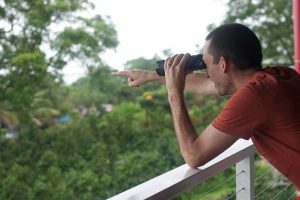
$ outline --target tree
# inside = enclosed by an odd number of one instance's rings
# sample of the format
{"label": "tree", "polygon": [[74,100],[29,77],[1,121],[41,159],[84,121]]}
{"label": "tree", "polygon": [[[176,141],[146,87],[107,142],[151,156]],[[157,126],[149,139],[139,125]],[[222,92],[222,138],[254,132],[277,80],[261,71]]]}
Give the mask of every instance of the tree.
{"label": "tree", "polygon": [[159,58],[158,57],[154,57],[150,59],[146,59],[142,57],[135,59],[126,62],[125,65],[125,69],[134,69],[151,70],[151,71],[155,70],[156,64],[155,64],[158,59],[159,61]]}
{"label": "tree", "polygon": [[[230,23],[235,22],[242,23],[250,27],[258,36],[261,41],[263,49],[264,60],[263,61],[264,64],[278,64],[293,65],[293,51],[292,8],[292,1],[280,0],[267,1],[263,0],[250,1],[246,0],[240,1],[230,0],[228,3],[228,10],[225,19],[222,23]],[[212,25],[214,26],[209,26],[209,30],[216,26]]]}
{"label": "tree", "polygon": [[93,9],[93,5],[86,0],[55,0],[51,1],[45,0],[26,0],[22,1],[12,0],[6,0],[0,6],[0,22],[6,26],[0,28],[0,102],[9,102],[13,108],[12,110],[18,112],[21,121],[25,122],[30,120],[29,114],[32,108],[31,106],[35,95],[41,88],[53,86],[53,82],[61,81],[61,77],[60,70],[72,60],[80,62],[82,66],[89,69],[102,64],[99,54],[109,48],[114,48],[118,44],[116,32],[113,25],[107,18],[103,18],[99,15],[89,18],[84,18],[80,16],[81,12]]}

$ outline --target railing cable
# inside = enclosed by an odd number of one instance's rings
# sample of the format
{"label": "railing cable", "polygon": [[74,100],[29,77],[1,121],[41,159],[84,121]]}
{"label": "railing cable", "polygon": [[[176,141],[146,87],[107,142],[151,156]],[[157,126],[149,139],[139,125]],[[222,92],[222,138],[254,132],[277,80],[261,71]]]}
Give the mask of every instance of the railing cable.
{"label": "railing cable", "polygon": [[278,196],[290,186],[292,184],[289,184],[286,186],[275,195],[271,200],[273,200]]}
{"label": "railing cable", "polygon": [[255,199],[259,196],[265,191],[269,188],[273,186],[273,185],[279,181],[280,181],[281,178],[278,178],[278,179],[272,182],[272,184],[270,184],[270,185],[266,187],[261,191],[257,194],[256,194],[254,198],[255,198]]}
{"label": "railing cable", "polygon": [[240,189],[240,190],[233,194],[228,197],[229,198],[227,198],[223,200],[228,200],[235,196],[240,192],[243,190],[245,190],[244,186],[243,188]]}
{"label": "railing cable", "polygon": [[205,193],[198,198],[199,199],[203,198],[204,197],[213,191],[220,187],[234,178],[235,178],[246,171],[243,170],[237,174],[230,177],[228,179],[214,187],[210,189]]}
{"label": "railing cable", "polygon": [[296,194],[295,193],[290,196],[292,197],[288,197],[290,198],[286,200],[292,200],[290,199],[295,198]]}
{"label": "railing cable", "polygon": [[267,175],[267,174],[273,170],[273,168],[270,168],[270,169],[266,171],[266,172],[262,174],[258,177],[255,179],[255,182],[259,181],[261,179]]}

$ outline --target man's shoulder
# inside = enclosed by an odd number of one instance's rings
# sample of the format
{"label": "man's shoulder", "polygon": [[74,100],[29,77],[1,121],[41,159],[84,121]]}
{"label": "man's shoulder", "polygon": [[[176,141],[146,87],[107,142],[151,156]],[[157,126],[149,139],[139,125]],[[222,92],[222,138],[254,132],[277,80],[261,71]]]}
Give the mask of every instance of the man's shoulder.
{"label": "man's shoulder", "polygon": [[240,90],[236,92],[238,96],[247,96],[247,98],[254,98],[257,100],[267,102],[267,103],[273,101],[278,97],[289,96],[288,93],[299,94],[300,96],[300,88],[295,86],[300,84],[300,76],[294,69],[287,67],[279,66],[274,67],[267,67],[262,70],[255,73],[252,78],[247,84],[240,88]]}
{"label": "man's shoulder", "polygon": [[298,78],[299,80],[300,76],[298,72],[297,74],[297,72],[294,68],[282,66],[272,66],[274,67],[269,66],[265,68],[262,71],[267,74],[272,76],[278,79],[282,79],[284,80]]}
{"label": "man's shoulder", "polygon": [[249,83],[246,88],[257,90],[262,90],[266,92],[273,89],[280,89],[281,87],[282,86],[287,87],[293,83],[294,82],[299,82],[300,84],[300,75],[293,69],[289,67],[280,66],[277,66],[273,67],[267,67],[260,71],[256,72]]}

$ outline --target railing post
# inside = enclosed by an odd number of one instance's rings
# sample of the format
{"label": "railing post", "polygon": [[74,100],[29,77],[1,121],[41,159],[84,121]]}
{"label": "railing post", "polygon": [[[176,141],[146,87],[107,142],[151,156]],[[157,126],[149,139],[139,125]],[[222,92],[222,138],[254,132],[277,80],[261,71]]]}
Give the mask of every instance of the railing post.
{"label": "railing post", "polygon": [[254,156],[253,154],[241,161],[236,164],[236,194],[236,199],[239,200],[253,200],[254,198]]}

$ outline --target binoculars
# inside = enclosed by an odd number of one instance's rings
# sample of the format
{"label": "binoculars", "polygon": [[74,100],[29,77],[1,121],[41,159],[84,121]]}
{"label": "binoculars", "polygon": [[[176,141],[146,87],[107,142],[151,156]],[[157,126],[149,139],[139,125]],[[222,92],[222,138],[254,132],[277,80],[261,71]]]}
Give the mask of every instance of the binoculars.
{"label": "binoculars", "polygon": [[[186,63],[185,70],[188,71],[192,71],[206,69],[206,65],[203,61],[203,55],[201,54],[197,54],[199,55],[192,55],[189,59],[187,65]],[[165,60],[160,60],[156,62],[156,73],[160,76],[165,76],[164,65]]]}

